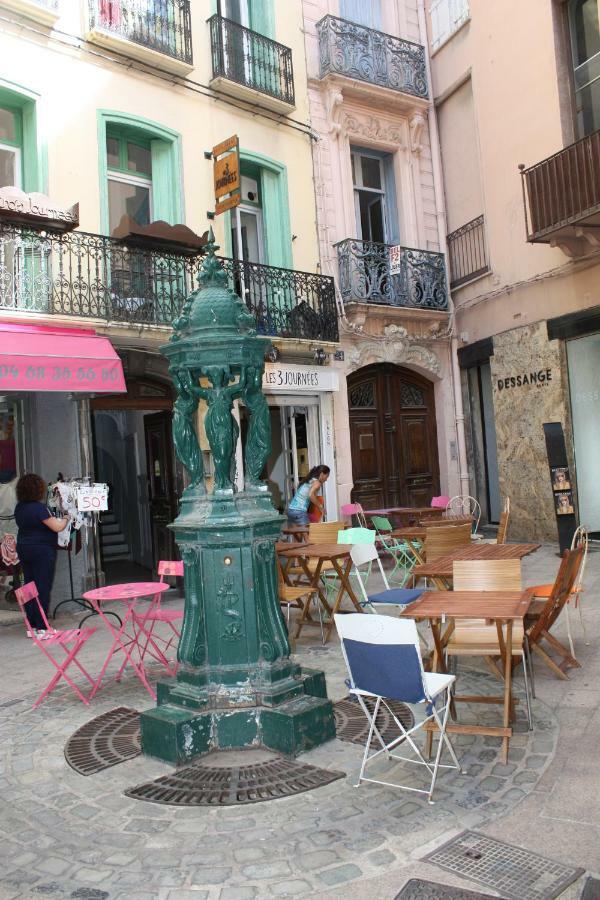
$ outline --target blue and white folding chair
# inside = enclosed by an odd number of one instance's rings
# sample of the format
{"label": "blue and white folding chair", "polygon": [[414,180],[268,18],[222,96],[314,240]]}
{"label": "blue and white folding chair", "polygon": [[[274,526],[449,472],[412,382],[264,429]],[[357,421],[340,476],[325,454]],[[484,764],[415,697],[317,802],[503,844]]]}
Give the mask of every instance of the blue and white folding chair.
{"label": "blue and white folding chair", "polygon": [[[367,607],[374,613],[374,606],[379,604],[397,606],[402,610],[415,600],[424,592],[425,588],[411,589],[400,587],[394,588],[390,587],[375,544],[356,544],[352,546],[350,551],[354,567],[353,572],[356,576],[363,598],[362,605]],[[368,594],[360,570],[361,566],[368,566],[370,572],[370,565],[376,561],[378,565],[385,589],[375,593]]]}
{"label": "blue and white folding chair", "polygon": [[[357,784],[366,781],[428,795],[428,803],[433,803],[432,797],[439,769],[459,769],[464,775],[446,731],[454,675],[424,672],[421,659],[417,629],[414,620],[375,615],[366,617],[355,613],[334,616],[350,678],[350,693],[355,695],[370,725]],[[385,781],[365,776],[366,766],[383,754],[390,760],[401,761],[425,767],[431,778],[429,788],[422,788]],[[440,736],[434,762],[426,760],[413,739],[414,733],[433,720],[437,726]],[[405,728],[388,704],[389,699],[407,704],[426,704],[426,716],[409,729]],[[399,735],[387,743],[375,724],[382,704],[399,729]],[[416,758],[402,756],[392,752],[399,744],[409,744]],[[454,764],[442,764],[440,760],[445,745]],[[375,698],[373,711],[368,709],[364,698]],[[371,745],[375,739],[380,746],[371,752]],[[439,698],[441,702],[440,710],[435,707]]]}

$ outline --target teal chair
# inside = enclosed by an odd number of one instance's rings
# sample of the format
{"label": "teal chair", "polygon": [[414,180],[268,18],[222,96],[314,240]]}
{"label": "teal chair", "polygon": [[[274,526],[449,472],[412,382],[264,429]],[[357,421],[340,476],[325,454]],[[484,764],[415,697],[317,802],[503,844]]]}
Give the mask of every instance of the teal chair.
{"label": "teal chair", "polygon": [[[348,544],[352,545],[361,544],[374,544],[377,536],[377,531],[363,527],[352,527],[338,531],[337,540],[338,544]],[[333,596],[339,589],[339,578],[336,572],[329,570],[321,573],[321,577],[324,583],[328,602],[330,602]],[[350,579],[357,591],[361,590],[356,583],[356,578],[353,571],[350,574]],[[367,580],[370,573],[370,566],[366,575]]]}
{"label": "teal chair", "polygon": [[399,582],[400,586],[404,585],[410,576],[413,567],[415,562],[405,543],[392,537],[393,526],[388,518],[381,516],[371,516],[371,522],[376,530],[382,549],[391,556],[394,562],[394,567],[389,576],[389,581],[394,581],[397,572],[401,569],[402,573]]}

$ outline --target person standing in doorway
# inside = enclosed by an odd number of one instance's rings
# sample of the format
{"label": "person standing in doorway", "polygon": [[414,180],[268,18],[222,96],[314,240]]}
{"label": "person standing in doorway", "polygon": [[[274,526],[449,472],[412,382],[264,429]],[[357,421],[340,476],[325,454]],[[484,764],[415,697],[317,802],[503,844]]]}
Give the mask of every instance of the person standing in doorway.
{"label": "person standing in doorway", "polygon": [[329,479],[330,469],[327,465],[319,465],[312,468],[306,476],[302,479],[288,507],[287,514],[290,525],[308,525],[310,520],[308,512],[311,505],[319,506],[318,494],[324,483]]}
{"label": "person standing in doorway", "polygon": [[[44,502],[46,495],[46,484],[38,474],[29,473],[22,476],[18,481],[16,487],[17,502],[14,515],[18,527],[17,542],[17,552],[24,571],[25,583],[33,581],[36,585],[41,605],[47,618],[49,610],[51,589],[54,577],[58,543],[58,533],[68,525],[68,517],[59,518],[53,517]],[[24,607],[31,630],[35,630],[39,636],[43,637],[47,627],[41,615],[36,600],[31,600]]]}

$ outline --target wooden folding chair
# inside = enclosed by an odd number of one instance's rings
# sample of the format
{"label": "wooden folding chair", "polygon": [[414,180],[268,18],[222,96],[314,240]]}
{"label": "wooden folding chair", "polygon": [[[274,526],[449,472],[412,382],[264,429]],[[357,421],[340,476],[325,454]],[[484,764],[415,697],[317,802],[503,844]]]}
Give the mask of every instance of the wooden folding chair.
{"label": "wooden folding chair", "polygon": [[[308,543],[315,544],[336,544],[337,540],[338,532],[346,528],[346,523],[342,520],[322,523],[311,523],[309,526]],[[287,575],[295,577],[295,584],[301,584],[305,574],[304,570],[300,565],[292,564],[286,570]],[[330,562],[325,561],[322,565],[322,571],[335,571],[334,565]],[[311,571],[315,569],[317,565],[317,560],[309,560],[308,567]]]}
{"label": "wooden folding chair", "polygon": [[[430,562],[443,557],[464,546],[471,546],[471,527],[469,523],[459,525],[435,526],[426,527],[424,544],[420,556],[419,563]],[[448,586],[443,579],[435,577],[431,579],[438,589],[447,590]]]}
{"label": "wooden folding chair", "polygon": [[[526,623],[526,631],[531,649],[560,679],[565,680],[569,677],[566,673],[569,668],[577,668],[581,665],[572,654],[550,631],[572,594],[581,568],[585,548],[583,544],[574,549],[565,551],[554,584],[547,600],[532,601]],[[548,651],[540,645],[544,642],[559,658],[559,662],[555,661]]]}

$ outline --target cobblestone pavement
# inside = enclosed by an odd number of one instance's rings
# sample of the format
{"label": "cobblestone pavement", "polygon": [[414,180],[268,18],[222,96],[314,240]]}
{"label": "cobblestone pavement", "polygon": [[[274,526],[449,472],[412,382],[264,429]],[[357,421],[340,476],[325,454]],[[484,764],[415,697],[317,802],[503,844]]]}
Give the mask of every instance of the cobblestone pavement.
{"label": "cobblestone pavement", "polygon": [[[36,711],[30,705],[50,674],[47,665],[17,627],[0,628],[1,651],[5,670],[0,701],[1,737],[0,896],[6,898],[79,898],[83,900],[244,900],[248,898],[299,896],[393,898],[408,878],[418,876],[459,885],[460,881],[419,860],[427,851],[464,828],[475,828],[595,872],[600,868],[600,792],[589,788],[600,730],[598,675],[600,666],[595,646],[586,646],[575,624],[576,648],[585,667],[561,683],[536,665],[538,698],[534,704],[535,730],[529,733],[521,710],[507,765],[501,764],[497,739],[461,736],[454,741],[468,775],[441,774],[434,807],[412,794],[376,785],[353,787],[361,755],[360,746],[334,741],[301,757],[310,763],[347,772],[347,779],[296,797],[238,808],[172,808],[125,798],[122,790],[170,771],[170,767],[140,757],[86,778],[70,770],[62,752],[67,738],[88,719],[120,704],[144,709],[153,704],[139,683],[129,677],[121,684],[109,683],[87,710],[67,688],[56,692]],[[296,650],[301,662],[326,670],[330,695],[334,700],[346,694],[341,654],[336,643],[323,648],[317,642],[317,632],[306,630]],[[525,562],[528,583],[551,580],[559,562],[550,547]],[[600,620],[591,603],[600,578],[600,555],[591,554],[586,615],[589,639],[597,636]],[[461,692],[498,691],[498,683],[484,673],[459,667]],[[92,670],[101,658],[107,637],[99,632],[89,644]],[[471,714],[493,721],[498,709],[473,705]],[[562,896],[578,898],[581,883]],[[250,763],[257,750],[242,755]]]}

